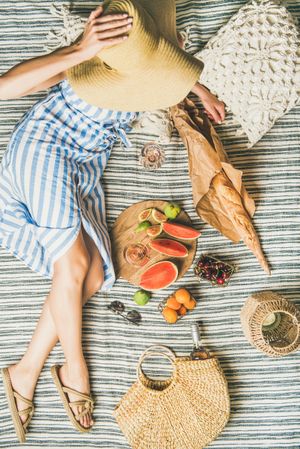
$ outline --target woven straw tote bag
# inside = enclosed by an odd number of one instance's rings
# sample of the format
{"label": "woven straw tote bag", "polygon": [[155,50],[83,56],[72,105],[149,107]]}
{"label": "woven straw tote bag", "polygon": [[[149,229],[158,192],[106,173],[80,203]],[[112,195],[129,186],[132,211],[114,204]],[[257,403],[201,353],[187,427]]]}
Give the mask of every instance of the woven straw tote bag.
{"label": "woven straw tote bag", "polygon": [[[137,380],[123,397],[115,409],[113,414],[121,430],[133,449],[200,449],[205,447],[220,434],[229,419],[230,405],[227,382],[219,363],[215,357],[204,360],[192,360],[188,357],[177,357],[173,351],[166,347],[156,345],[150,347],[141,355],[137,368]],[[162,356],[168,359],[172,364],[173,372],[170,378],[166,380],[154,380],[146,376],[142,369],[142,364],[145,358],[150,356]]]}

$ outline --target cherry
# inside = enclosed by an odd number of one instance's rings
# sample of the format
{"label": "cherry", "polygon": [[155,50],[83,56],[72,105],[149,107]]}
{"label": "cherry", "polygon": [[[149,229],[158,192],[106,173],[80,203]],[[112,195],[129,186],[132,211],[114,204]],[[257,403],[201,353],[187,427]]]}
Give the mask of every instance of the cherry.
{"label": "cherry", "polygon": [[225,280],[224,280],[222,276],[222,278],[220,277],[218,278],[217,279],[217,283],[220,285],[224,284]]}

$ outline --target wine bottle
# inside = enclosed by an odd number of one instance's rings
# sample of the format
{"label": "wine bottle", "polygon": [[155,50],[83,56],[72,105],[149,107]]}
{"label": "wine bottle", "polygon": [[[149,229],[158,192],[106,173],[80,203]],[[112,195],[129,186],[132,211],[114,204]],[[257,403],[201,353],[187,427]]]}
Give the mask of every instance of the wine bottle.
{"label": "wine bottle", "polygon": [[202,360],[206,359],[211,358],[211,356],[209,352],[205,349],[201,342],[200,330],[198,321],[191,324],[191,330],[193,342],[193,349],[189,357],[193,360]]}

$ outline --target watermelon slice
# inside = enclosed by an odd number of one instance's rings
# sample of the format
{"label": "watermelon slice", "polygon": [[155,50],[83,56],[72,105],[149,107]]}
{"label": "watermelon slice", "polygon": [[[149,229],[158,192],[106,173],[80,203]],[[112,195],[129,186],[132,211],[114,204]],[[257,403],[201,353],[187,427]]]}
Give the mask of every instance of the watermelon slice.
{"label": "watermelon slice", "polygon": [[173,263],[165,260],[154,264],[147,269],[141,276],[139,285],[143,290],[151,291],[163,289],[167,287],[177,280],[178,272],[177,266]]}
{"label": "watermelon slice", "polygon": [[160,253],[168,256],[175,257],[183,258],[188,256],[188,250],[185,245],[175,240],[164,238],[160,238],[162,239],[156,239],[150,242],[149,245],[151,248]]}
{"label": "watermelon slice", "polygon": [[198,238],[201,234],[202,233],[198,231],[191,227],[184,225],[176,223],[175,223],[166,222],[162,224],[163,226],[163,231],[169,235],[175,238],[183,240],[194,240]]}

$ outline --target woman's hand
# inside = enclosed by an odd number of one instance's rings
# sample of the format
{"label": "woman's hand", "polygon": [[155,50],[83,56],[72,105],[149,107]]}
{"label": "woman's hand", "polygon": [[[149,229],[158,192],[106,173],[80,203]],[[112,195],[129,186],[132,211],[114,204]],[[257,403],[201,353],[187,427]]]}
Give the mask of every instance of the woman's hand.
{"label": "woman's hand", "polygon": [[[194,87],[191,91],[197,95],[200,99],[204,107],[204,111],[211,120],[217,123],[221,123],[225,118],[225,104],[221,101],[218,100],[216,96],[211,93],[208,89],[198,82],[197,82]],[[180,32],[177,30],[177,36],[178,44],[180,48],[184,49],[184,40]]]}
{"label": "woman's hand", "polygon": [[110,46],[120,43],[129,37],[125,34],[132,28],[132,18],[125,13],[102,16],[103,11],[103,7],[100,6],[90,14],[84,31],[81,40],[75,44],[79,50],[84,60],[87,60],[92,58],[104,48]]}
{"label": "woman's hand", "polygon": [[59,48],[51,53],[24,61],[18,64],[0,76],[0,100],[5,100],[13,98],[18,98],[53,85],[66,77],[66,71],[70,68],[82,62],[95,56],[102,48],[122,42],[128,37],[124,34],[129,31],[132,25],[132,19],[126,14],[117,14],[100,17],[103,11],[102,6],[94,10],[90,15],[84,31],[79,40],[70,46]]}
{"label": "woman's hand", "polygon": [[214,121],[219,124],[225,119],[225,104],[221,101],[206,88],[204,86],[197,82],[192,91],[194,93],[199,97],[204,107],[204,111],[210,119]]}

